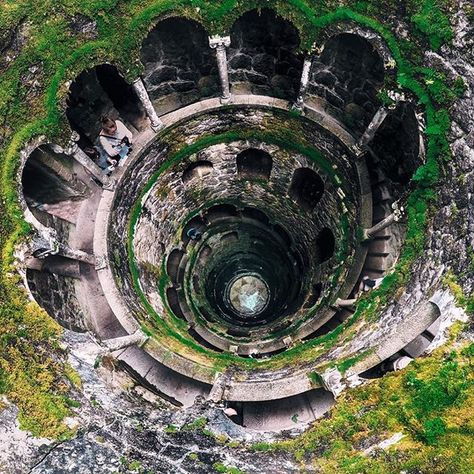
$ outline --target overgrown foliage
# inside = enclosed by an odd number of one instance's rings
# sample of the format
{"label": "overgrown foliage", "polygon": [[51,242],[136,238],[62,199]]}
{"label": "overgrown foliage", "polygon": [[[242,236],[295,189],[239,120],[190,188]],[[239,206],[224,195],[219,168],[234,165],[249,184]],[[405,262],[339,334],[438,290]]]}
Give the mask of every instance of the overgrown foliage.
{"label": "overgrown foliage", "polygon": [[[372,381],[368,385],[345,393],[327,419],[321,420],[302,436],[294,440],[272,444],[262,443],[254,445],[254,449],[262,451],[273,450],[289,451],[307,465],[309,458],[317,473],[390,474],[397,472],[426,472],[439,474],[472,472],[474,439],[472,435],[474,427],[471,412],[474,399],[473,344],[455,352],[440,349],[434,357],[416,361],[402,372],[387,374],[383,378]],[[402,440],[385,451],[373,446],[392,437],[396,433],[402,433]]]}

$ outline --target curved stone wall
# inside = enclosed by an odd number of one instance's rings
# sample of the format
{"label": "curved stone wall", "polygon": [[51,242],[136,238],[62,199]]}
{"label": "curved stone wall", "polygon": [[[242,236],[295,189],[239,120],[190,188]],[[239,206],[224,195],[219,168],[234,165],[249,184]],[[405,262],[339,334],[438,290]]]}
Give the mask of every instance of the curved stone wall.
{"label": "curved stone wall", "polygon": [[234,24],[230,33],[231,43],[229,49],[229,73],[232,84],[232,92],[236,94],[243,94],[268,95],[295,101],[298,92],[303,62],[301,55],[297,54],[300,43],[299,33],[291,23],[277,16],[272,10],[263,9],[258,11],[254,10],[243,14]]}

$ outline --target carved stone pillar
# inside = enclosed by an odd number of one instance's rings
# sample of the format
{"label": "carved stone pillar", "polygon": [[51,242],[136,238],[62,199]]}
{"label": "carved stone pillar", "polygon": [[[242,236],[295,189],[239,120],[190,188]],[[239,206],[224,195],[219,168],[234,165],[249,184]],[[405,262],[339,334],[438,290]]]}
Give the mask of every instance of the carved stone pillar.
{"label": "carved stone pillar", "polygon": [[134,333],[130,335],[119,337],[112,339],[108,339],[103,341],[104,344],[111,352],[126,348],[130,346],[135,345],[142,346],[149,338],[143,331],[139,329]]}
{"label": "carved stone pillar", "polygon": [[381,106],[377,111],[367,128],[361,137],[353,148],[353,150],[358,158],[366,152],[368,144],[372,141],[376,133],[382,124],[388,114],[389,110],[385,106]]}
{"label": "carved stone pillar", "polygon": [[31,242],[30,246],[33,257],[40,259],[44,259],[50,256],[57,255],[82,262],[94,265],[97,263],[96,257],[92,254],[79,250],[73,249],[66,245],[61,243],[58,241],[56,232],[52,228],[47,228],[39,233]]}
{"label": "carved stone pillar", "polygon": [[65,151],[65,153],[73,157],[77,161],[90,173],[100,182],[105,189],[111,189],[113,186],[113,180],[106,176],[101,168],[79,147],[77,143],[79,139],[79,135],[75,132],[73,132],[68,147]]}
{"label": "carved stone pillar", "polygon": [[355,304],[357,300],[355,299],[342,299],[338,298],[335,303],[335,306],[338,308],[350,308]]}
{"label": "carved stone pillar", "polygon": [[308,87],[311,69],[312,63],[312,56],[304,60],[302,73],[301,78],[299,91],[297,99],[295,103],[295,108],[298,110],[302,110],[304,105],[304,100],[306,93]]}
{"label": "carved stone pillar", "polygon": [[59,244],[58,255],[74,260],[90,264],[96,266],[97,260],[95,256],[86,252],[81,250],[73,249],[63,244]]}
{"label": "carved stone pillar", "polygon": [[390,215],[386,217],[381,221],[373,226],[369,229],[364,229],[363,234],[365,240],[369,240],[373,238],[375,234],[379,232],[392,224],[392,223],[397,222],[401,219],[404,213],[404,207],[399,207],[396,202],[392,204],[393,211]]}
{"label": "carved stone pillar", "polygon": [[133,83],[133,87],[146,111],[147,115],[151,123],[151,127],[155,132],[164,126],[164,124],[158,116],[149,96],[142,79],[138,77]]}
{"label": "carved stone pillar", "polygon": [[230,36],[221,37],[219,36],[213,36],[209,38],[209,43],[211,48],[216,50],[216,55],[219,74],[221,85],[222,92],[221,99],[221,103],[228,103],[231,99],[229,80],[227,58],[226,49],[230,44]]}

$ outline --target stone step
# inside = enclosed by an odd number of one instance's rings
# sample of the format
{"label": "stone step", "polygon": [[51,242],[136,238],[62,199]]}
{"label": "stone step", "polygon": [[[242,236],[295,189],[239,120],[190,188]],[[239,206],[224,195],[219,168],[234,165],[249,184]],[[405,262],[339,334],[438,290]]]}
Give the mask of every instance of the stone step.
{"label": "stone step", "polygon": [[391,254],[387,252],[383,252],[369,251],[367,254],[368,257],[386,257],[390,255]]}
{"label": "stone step", "polygon": [[409,356],[413,358],[417,358],[424,352],[431,342],[432,339],[428,339],[422,334],[421,334],[403,348],[403,351]]}
{"label": "stone step", "polygon": [[245,428],[255,431],[279,431],[285,429],[292,429],[311,422],[318,418],[322,417],[334,404],[334,398],[331,393],[323,389],[317,389],[295,396],[266,402],[248,403],[242,404],[242,423]]}
{"label": "stone step", "polygon": [[382,271],[386,271],[386,264],[387,260],[385,255],[383,256],[374,256],[372,255],[367,257],[364,266],[366,268],[374,268],[378,269]]}
{"label": "stone step", "polygon": [[128,370],[140,381],[140,378],[153,387],[155,392],[173,403],[188,407],[193,405],[196,397],[199,395],[205,397],[210,393],[211,386],[198,381],[178,373],[168,368],[153,358],[142,349],[135,346],[131,346],[121,351],[117,351],[112,353],[122,364],[126,365]]}
{"label": "stone step", "polygon": [[385,271],[386,270],[377,268],[369,267],[364,267],[363,273],[364,273],[370,276],[371,273],[377,275],[376,278],[380,278],[385,272]]}

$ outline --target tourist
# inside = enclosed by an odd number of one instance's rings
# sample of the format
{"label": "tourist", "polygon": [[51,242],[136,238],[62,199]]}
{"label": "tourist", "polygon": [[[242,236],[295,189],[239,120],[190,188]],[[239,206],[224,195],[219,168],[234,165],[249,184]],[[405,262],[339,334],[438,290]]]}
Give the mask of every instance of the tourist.
{"label": "tourist", "polygon": [[198,241],[202,236],[202,232],[201,232],[197,229],[193,227],[192,227],[187,231],[187,235],[191,240]]}
{"label": "tourist", "polygon": [[366,275],[362,279],[359,286],[359,292],[368,292],[381,285],[383,278],[373,279]]}
{"label": "tourist", "polygon": [[110,167],[115,168],[122,159],[126,158],[131,151],[132,139],[132,134],[121,121],[112,119],[107,116],[104,116],[101,121],[102,129],[99,135],[99,151],[101,156],[99,163],[100,167],[111,171]]}

